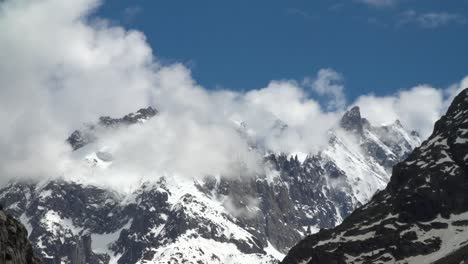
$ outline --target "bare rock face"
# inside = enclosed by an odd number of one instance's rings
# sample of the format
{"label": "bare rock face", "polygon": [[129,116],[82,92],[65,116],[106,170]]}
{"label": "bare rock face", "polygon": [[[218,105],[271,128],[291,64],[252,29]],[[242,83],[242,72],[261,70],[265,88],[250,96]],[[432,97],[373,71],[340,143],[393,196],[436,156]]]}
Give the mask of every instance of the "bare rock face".
{"label": "bare rock face", "polygon": [[1,210],[0,211],[0,263],[11,264],[38,264],[42,262],[33,255],[33,251],[32,247],[27,238],[27,230],[23,225]]}
{"label": "bare rock face", "polygon": [[97,140],[97,138],[94,132],[97,129],[110,129],[114,128],[118,126],[122,126],[135,124],[140,122],[144,122],[158,114],[158,111],[152,107],[148,107],[137,110],[137,112],[128,114],[121,118],[114,118],[107,116],[101,116],[96,124],[86,124],[84,128],[79,130],[75,130],[67,139],[67,141],[71,146],[75,150],[84,147],[84,146]]}
{"label": "bare rock face", "polygon": [[[40,256],[45,264],[152,263],[249,263],[270,264],[277,263],[294,244],[306,235],[316,232],[322,228],[331,228],[342,222],[353,210],[369,200],[376,191],[385,187],[389,180],[391,167],[404,158],[420,143],[419,137],[407,131],[398,123],[385,126],[373,126],[363,118],[356,106],[345,114],[339,127],[330,131],[330,139],[326,148],[317,153],[274,153],[265,149],[247,134],[248,124],[242,123],[232,127],[247,139],[252,151],[258,151],[264,158],[264,170],[257,175],[242,175],[225,177],[221,175],[195,179],[188,177],[174,177],[169,174],[137,186],[128,193],[120,193],[102,186],[58,178],[38,184],[33,182],[12,182],[0,190],[0,203],[5,204],[5,210],[19,219],[28,228],[35,253]],[[106,170],[108,165],[126,161],[113,158],[111,151],[94,147],[106,135],[126,126],[138,127],[158,113],[152,108],[146,108],[120,118],[102,117],[95,123],[75,131],[67,140],[78,156],[88,163],[90,175],[96,170]],[[289,127],[278,119],[273,128],[279,135]]]}
{"label": "bare rock face", "polygon": [[326,263],[404,263],[412,264],[425,263],[465,263],[468,259],[468,111],[468,89],[464,89],[453,101],[446,114],[435,125],[432,135],[405,160],[394,167],[391,179],[385,190],[379,192],[366,204],[352,213],[342,224],[332,229],[324,230],[308,237],[292,248],[282,263],[286,264],[305,263],[311,264]]}
{"label": "bare rock face", "polygon": [[354,132],[361,134],[363,133],[363,127],[366,122],[361,117],[360,109],[357,105],[345,113],[340,122],[341,127],[346,130]]}

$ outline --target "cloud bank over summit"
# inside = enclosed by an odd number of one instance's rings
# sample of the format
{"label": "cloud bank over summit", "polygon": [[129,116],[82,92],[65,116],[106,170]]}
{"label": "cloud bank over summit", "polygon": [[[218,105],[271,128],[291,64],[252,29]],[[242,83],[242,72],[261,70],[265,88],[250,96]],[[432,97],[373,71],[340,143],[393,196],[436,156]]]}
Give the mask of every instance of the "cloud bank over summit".
{"label": "cloud bank over summit", "polygon": [[[103,115],[120,116],[149,105],[155,106],[160,112],[159,116],[142,126],[123,129],[99,143],[112,147],[115,159],[125,160],[128,171],[134,175],[163,173],[172,171],[192,176],[230,173],[234,160],[254,169],[261,157],[249,150],[243,134],[236,131],[241,121],[247,125],[245,133],[263,144],[270,150],[280,152],[315,152],[327,142],[327,130],[336,125],[347,106],[360,105],[363,113],[371,122],[390,123],[399,118],[407,128],[417,130],[427,137],[433,123],[441,114],[456,91],[468,85],[468,77],[450,87],[442,89],[424,85],[402,90],[396,94],[387,96],[363,95],[353,103],[346,104],[344,76],[332,69],[322,69],[314,76],[306,77],[302,80],[273,80],[264,87],[244,92],[225,90],[211,90],[197,84],[188,68],[182,64],[163,64],[155,57],[142,32],[129,30],[92,15],[102,2],[94,0],[79,0],[65,3],[59,0],[8,0],[0,3],[0,111],[0,167],[1,183],[16,177],[43,177],[60,176],[76,169],[70,147],[64,141],[74,129]],[[278,122],[286,123],[289,127],[279,135]]]}

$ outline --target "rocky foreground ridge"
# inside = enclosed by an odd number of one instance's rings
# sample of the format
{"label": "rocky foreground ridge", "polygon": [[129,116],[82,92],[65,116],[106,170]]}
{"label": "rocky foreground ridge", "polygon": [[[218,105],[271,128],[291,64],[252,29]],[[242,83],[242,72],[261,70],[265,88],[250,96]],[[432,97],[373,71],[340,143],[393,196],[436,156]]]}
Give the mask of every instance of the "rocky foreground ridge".
{"label": "rocky foreground ridge", "polygon": [[26,228],[19,222],[7,214],[0,208],[0,263],[9,264],[40,264],[41,262],[38,258],[34,256],[32,247],[30,243],[27,238],[28,234]]}
{"label": "rocky foreground ridge", "polygon": [[394,167],[390,182],[384,190],[379,192],[365,205],[357,209],[340,225],[333,229],[323,230],[316,234],[309,236],[292,248],[282,262],[284,264],[318,264],[327,263],[331,264],[352,263],[406,263],[410,264],[431,263],[458,264],[468,262],[468,112],[468,89],[464,89],[453,101],[446,114],[435,124],[433,134],[405,160]]}

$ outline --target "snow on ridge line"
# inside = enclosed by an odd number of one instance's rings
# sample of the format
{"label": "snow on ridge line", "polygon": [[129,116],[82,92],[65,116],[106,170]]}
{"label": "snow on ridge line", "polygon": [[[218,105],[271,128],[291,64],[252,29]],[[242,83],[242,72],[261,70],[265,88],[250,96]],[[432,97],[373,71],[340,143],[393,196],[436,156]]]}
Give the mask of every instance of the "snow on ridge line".
{"label": "snow on ridge line", "polygon": [[[205,218],[224,228],[226,236],[232,236],[239,240],[250,242],[252,235],[248,230],[239,226],[233,221],[224,217],[224,213],[235,218],[223,205],[223,201],[216,196],[203,193],[197,188],[196,184],[202,186],[201,181],[195,183],[193,178],[185,177],[175,174],[164,173],[162,177],[155,177],[148,183],[142,179],[137,186],[133,186],[132,192],[122,193],[119,197],[124,205],[141,203],[136,198],[140,191],[155,190],[167,193],[170,210],[181,208],[191,217],[199,217],[192,213],[202,211],[198,204],[183,204],[181,198],[188,194],[194,196],[196,201],[206,205],[208,213]],[[339,137],[323,154],[328,157],[333,166],[338,164],[338,169],[344,171],[346,175],[339,179],[344,179],[352,186],[356,183],[359,188],[353,188],[353,194],[356,201],[364,200],[371,196],[367,193],[355,191],[364,186],[365,192],[375,192],[375,185],[384,185],[386,173],[385,169],[360,150],[359,146],[353,146],[345,142]],[[92,143],[76,151],[85,154],[85,159],[92,161],[89,165],[93,165],[94,160],[98,160],[92,169],[101,169],[106,170],[110,166],[100,166],[99,162],[109,162],[100,158],[97,151],[92,148],[96,146]],[[107,246],[115,237],[119,231],[102,235],[90,234],[99,240],[93,243],[93,248],[98,252],[105,252]],[[258,180],[266,180],[270,185],[279,184],[276,179],[281,178],[279,170],[272,169],[271,171],[266,171],[265,179],[258,175]],[[294,152],[289,154],[283,154],[289,159],[297,157],[304,171],[310,170],[313,166],[307,166],[303,164],[308,155],[302,152]],[[367,136],[383,148],[387,154],[390,150],[377,136],[373,134]],[[278,257],[282,255],[268,243],[268,247],[263,249],[269,254]],[[339,207],[335,203],[333,209],[337,214],[337,221],[341,222],[342,218]],[[165,225],[153,226],[156,236],[161,232]],[[77,183],[89,184],[94,186],[94,182],[78,178]],[[325,162],[317,165],[318,170],[326,170]],[[45,191],[42,195],[46,199],[51,196]],[[361,179],[356,176],[361,172],[366,176]],[[331,186],[324,186],[321,193],[326,196],[325,188]],[[113,261],[119,257],[111,255]],[[283,182],[290,188],[289,182]],[[214,178],[219,182],[219,175]],[[162,178],[166,180],[159,183]],[[300,182],[305,182],[303,177]],[[53,223],[53,217],[49,217]]]}
{"label": "snow on ridge line", "polygon": [[136,263],[138,264],[151,263],[168,263],[175,260],[182,264],[182,260],[195,259],[203,263],[222,264],[226,263],[235,264],[256,263],[261,264],[272,264],[276,263],[277,259],[271,255],[249,254],[245,254],[239,251],[237,247],[231,243],[223,243],[200,237],[193,237],[190,233],[186,233],[178,238],[174,243],[171,243],[159,248],[150,249],[155,253],[152,259],[147,262],[141,260]]}

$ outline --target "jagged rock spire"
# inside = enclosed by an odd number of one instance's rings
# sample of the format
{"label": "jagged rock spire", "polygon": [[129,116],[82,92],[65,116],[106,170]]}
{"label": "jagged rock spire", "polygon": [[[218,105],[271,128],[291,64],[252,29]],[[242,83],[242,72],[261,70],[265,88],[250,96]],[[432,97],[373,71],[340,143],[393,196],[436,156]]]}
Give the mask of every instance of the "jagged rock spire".
{"label": "jagged rock spire", "polygon": [[[124,125],[130,125],[145,121],[153,117],[158,114],[158,110],[150,106],[148,107],[139,109],[137,112],[128,114],[121,118],[114,118],[107,116],[100,116],[97,125],[106,128],[110,128],[119,126]],[[76,150],[90,143],[96,141],[97,137],[93,131],[96,125],[92,124],[91,125],[87,125],[84,129],[76,130],[67,138],[67,141],[74,150]]]}
{"label": "jagged rock spire", "polygon": [[363,131],[363,120],[361,116],[360,109],[358,106],[354,106],[344,114],[340,122],[340,126],[347,131],[356,132],[361,135]]}
{"label": "jagged rock spire", "polygon": [[454,100],[446,113],[435,125],[433,134],[404,161],[397,164],[393,169],[391,180],[386,189],[377,193],[370,202],[357,209],[340,225],[332,229],[322,231],[306,238],[292,249],[282,263],[286,264],[305,263],[311,264],[330,263],[405,263],[413,264],[426,263],[437,263],[452,264],[465,263],[468,258],[468,251],[466,245],[468,234],[468,171],[468,89],[464,89]]}

